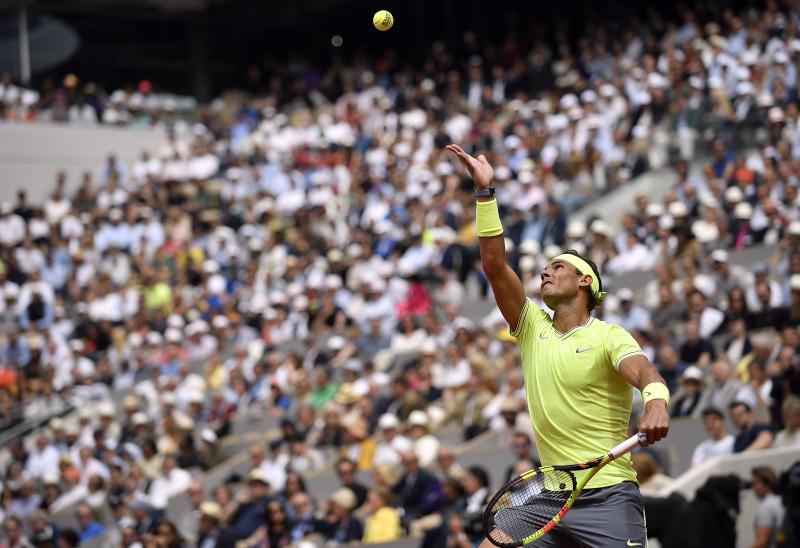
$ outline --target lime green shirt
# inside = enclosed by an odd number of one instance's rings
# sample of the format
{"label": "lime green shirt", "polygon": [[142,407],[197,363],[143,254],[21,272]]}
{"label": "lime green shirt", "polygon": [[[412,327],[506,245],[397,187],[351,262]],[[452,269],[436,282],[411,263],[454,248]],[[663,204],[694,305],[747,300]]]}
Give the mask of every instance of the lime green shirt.
{"label": "lime green shirt", "polygon": [[[520,348],[528,406],[537,439],[537,449],[543,465],[576,464],[597,457],[626,439],[632,403],[632,388],[617,369],[624,359],[643,354],[638,344],[628,332],[621,327],[591,317],[586,323],[562,334],[555,329],[551,318],[527,298],[513,334]],[[588,482],[587,488],[605,487],[625,481],[636,481],[629,454],[609,463]],[[581,471],[575,477],[580,480]]]}
{"label": "lime green shirt", "polygon": [[161,308],[165,313],[169,313],[171,311],[172,299],[172,289],[165,283],[159,282],[154,285],[145,289],[143,293],[146,308],[150,310]]}

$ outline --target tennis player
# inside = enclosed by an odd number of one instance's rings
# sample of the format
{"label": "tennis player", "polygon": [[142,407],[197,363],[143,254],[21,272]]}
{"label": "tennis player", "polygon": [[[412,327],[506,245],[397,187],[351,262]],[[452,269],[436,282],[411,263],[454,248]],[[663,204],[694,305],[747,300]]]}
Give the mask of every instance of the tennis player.
{"label": "tennis player", "polygon": [[[458,156],[473,179],[477,198],[476,217],[482,267],[491,284],[497,304],[520,348],[529,411],[537,437],[537,447],[543,465],[572,464],[589,460],[627,439],[632,403],[631,385],[642,391],[645,408],[638,430],[646,434],[648,446],[662,439],[668,434],[669,420],[667,409],[669,394],[666,384],[630,334],[620,326],[609,324],[591,316],[592,309],[603,300],[602,284],[596,265],[571,251],[556,256],[541,273],[543,302],[555,312],[553,319],[526,297],[521,280],[506,263],[503,232],[493,185],[494,172],[484,155],[474,158],[456,144],[445,147]],[[646,546],[647,538],[644,511],[630,456],[626,455],[610,463],[594,476],[563,521],[550,533],[535,542],[535,546],[565,546],[604,547]],[[493,546],[487,538],[481,547]]]}

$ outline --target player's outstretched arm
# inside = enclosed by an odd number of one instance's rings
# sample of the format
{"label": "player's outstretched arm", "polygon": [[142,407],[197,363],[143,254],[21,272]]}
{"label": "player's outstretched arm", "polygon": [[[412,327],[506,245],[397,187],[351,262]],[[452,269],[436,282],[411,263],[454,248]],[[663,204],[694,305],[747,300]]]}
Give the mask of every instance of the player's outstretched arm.
{"label": "player's outstretched arm", "polygon": [[[499,233],[492,235],[481,235],[481,226],[479,221],[479,242],[482,267],[492,287],[496,302],[503,316],[511,327],[515,329],[525,302],[525,295],[523,286],[519,278],[506,262],[504,238],[498,217],[497,223],[498,227]],[[472,178],[477,189],[491,188],[493,183],[494,171],[484,155],[479,155],[477,159],[465,152],[459,145],[451,144],[445,148],[455,154],[460,160]],[[495,196],[477,197],[479,203],[476,207],[484,207],[496,210]]]}
{"label": "player's outstretched arm", "polygon": [[[619,366],[619,371],[630,384],[641,390],[645,401],[645,410],[639,424],[639,431],[647,434],[647,445],[652,444],[666,437],[668,433],[670,419],[667,407],[669,397],[665,382],[653,364],[644,355],[635,355],[622,361]],[[665,391],[666,400],[661,395],[649,393],[649,387]],[[657,386],[663,384],[663,388]]]}

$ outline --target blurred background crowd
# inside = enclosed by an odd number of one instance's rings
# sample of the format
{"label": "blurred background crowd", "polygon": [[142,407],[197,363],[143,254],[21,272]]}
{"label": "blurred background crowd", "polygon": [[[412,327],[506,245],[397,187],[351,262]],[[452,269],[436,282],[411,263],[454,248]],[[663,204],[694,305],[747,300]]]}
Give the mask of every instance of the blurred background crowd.
{"label": "blurred background crowd", "polygon": [[[553,42],[510,36],[501,44],[483,45],[468,33],[458,55],[442,43],[431,44],[423,63],[410,68],[389,57],[359,57],[326,69],[290,62],[262,81],[254,74],[252,95],[228,94],[202,107],[157,94],[146,79],[126,89],[107,90],[74,74],[34,89],[0,80],[0,117],[7,121],[161,127],[165,140],[128,165],[109,154],[100,178],[71,181],[59,172],[48,200],[30,204],[23,187],[16,202],[0,203],[0,425],[5,429],[35,421],[42,428],[5,441],[0,504],[6,546],[73,546],[99,539],[121,546],[286,546],[302,542],[380,542],[412,535],[424,546],[468,547],[480,542],[482,509],[493,489],[537,462],[515,344],[494,305],[479,264],[470,181],[441,150],[449,141],[491,156],[503,216],[509,261],[538,303],[539,270],[562,249],[575,249],[599,263],[613,293],[595,315],[630,330],[671,387],[673,416],[702,418],[709,437],[695,449],[691,464],[734,453],[800,445],[800,100],[797,89],[800,10],[769,3],[758,9],[720,11],[714,20],[700,20],[687,8],[678,20],[655,20],[623,31],[598,25],[579,37],[558,34]],[[675,183],[663,201],[633,194],[622,220],[570,217],[579,208],[652,169],[669,169]],[[257,416],[273,418],[275,426],[246,448],[247,468],[208,490],[203,478],[226,463],[223,448],[238,419]],[[765,506],[758,516],[777,535],[799,512],[773,493],[779,479],[769,468],[754,470],[754,489]],[[458,449],[489,433],[513,456],[510,469],[460,464]],[[644,494],[655,495],[672,481],[657,453],[642,450],[633,456]],[[333,468],[341,485],[324,498],[308,493],[306,480]],[[737,265],[737,253],[766,244],[771,257],[754,270]],[[653,272],[651,280],[637,292],[612,281],[631,272]],[[169,501],[187,495],[186,511],[170,516]],[[60,527],[52,517],[66,512],[74,525]],[[457,430],[456,439],[444,443],[436,432]]]}

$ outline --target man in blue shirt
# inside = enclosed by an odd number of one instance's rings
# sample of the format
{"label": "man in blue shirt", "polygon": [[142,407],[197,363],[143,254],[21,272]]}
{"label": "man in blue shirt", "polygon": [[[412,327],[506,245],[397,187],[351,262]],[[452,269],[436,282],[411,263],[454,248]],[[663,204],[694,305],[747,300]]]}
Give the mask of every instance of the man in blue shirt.
{"label": "man in blue shirt", "polygon": [[82,544],[92,539],[105,533],[106,530],[104,526],[95,521],[91,508],[87,504],[83,503],[76,508],[76,515],[80,528],[80,543]]}
{"label": "man in blue shirt", "polygon": [[734,441],[733,452],[736,453],[758,450],[768,448],[772,445],[774,437],[767,425],[757,422],[751,408],[747,403],[739,401],[735,401],[729,405],[729,413],[731,420],[736,427],[738,431]]}
{"label": "man in blue shirt", "polygon": [[267,505],[270,499],[269,494],[270,485],[263,471],[256,467],[248,476],[248,487],[246,491],[240,494],[241,498],[238,506],[234,511],[229,521],[231,532],[235,538],[240,540],[250,537],[263,523]]}

